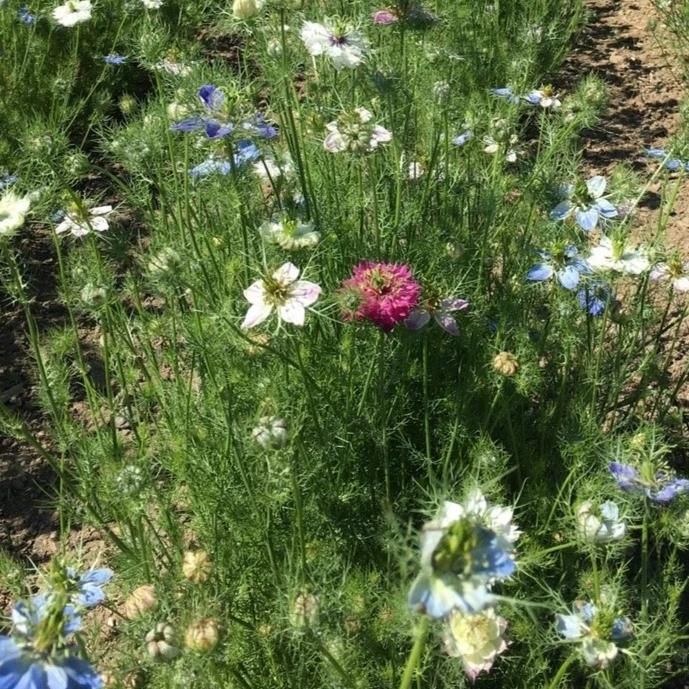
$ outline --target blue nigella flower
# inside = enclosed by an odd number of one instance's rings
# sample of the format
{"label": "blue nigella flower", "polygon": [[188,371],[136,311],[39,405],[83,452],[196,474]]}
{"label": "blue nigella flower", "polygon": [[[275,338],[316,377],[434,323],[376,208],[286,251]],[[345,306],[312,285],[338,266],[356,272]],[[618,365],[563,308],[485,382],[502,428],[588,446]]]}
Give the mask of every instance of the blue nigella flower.
{"label": "blue nigella flower", "polygon": [[8,174],[0,175],[0,191],[11,186],[17,182],[18,178],[16,175]]}
{"label": "blue nigella flower", "polygon": [[[36,629],[48,613],[51,602],[51,598],[49,594],[42,593],[34,596],[28,601],[18,601],[12,611],[11,618],[16,629],[22,636],[32,637]],[[62,612],[63,618],[62,630],[64,634],[71,634],[81,630],[81,620],[74,605],[69,604],[64,607]],[[0,689],[4,688],[0,684]]]}
{"label": "blue nigella flower", "polygon": [[523,98],[527,103],[544,108],[548,108],[557,109],[561,106],[561,102],[553,91],[551,87],[544,87],[543,89],[533,90]]}
{"label": "blue nigella flower", "polygon": [[127,62],[127,57],[116,53],[112,53],[107,55],[102,58],[106,64],[113,65],[121,65]]}
{"label": "blue nigella flower", "polygon": [[67,653],[51,654],[36,651],[29,645],[18,643],[11,637],[0,635],[0,689],[100,689],[103,685],[101,677],[86,661]]}
{"label": "blue nigella flower", "polygon": [[511,103],[515,104],[520,102],[520,97],[514,94],[513,90],[509,87],[501,87],[497,88],[491,88],[490,91],[494,96],[504,99]]}
{"label": "blue nigella flower", "polygon": [[646,156],[654,159],[665,160],[664,165],[665,168],[670,171],[675,171],[683,167],[689,171],[689,163],[683,163],[679,158],[668,158],[669,154],[665,149],[655,148],[649,148],[645,150]]}
{"label": "blue nigella flower", "polygon": [[259,137],[268,140],[276,139],[278,135],[278,130],[275,125],[267,121],[262,113],[257,113],[253,118],[243,123],[243,128],[248,131]]}
{"label": "blue nigella flower", "polygon": [[618,486],[625,491],[644,495],[654,502],[661,504],[667,504],[681,494],[689,492],[689,479],[673,477],[666,472],[658,472],[650,478],[642,477],[638,470],[633,466],[618,462],[612,462],[607,466]]}
{"label": "blue nigella flower", "polygon": [[81,575],[72,568],[67,568],[67,574],[69,578],[74,584],[77,591],[75,602],[84,607],[92,607],[96,606],[104,601],[107,596],[101,588],[109,582],[114,573],[108,568],[94,569],[90,570]]}
{"label": "blue nigella flower", "polygon": [[471,130],[467,130],[452,139],[452,144],[459,147],[464,146],[467,142],[473,138],[473,133]]}
{"label": "blue nigella flower", "polygon": [[584,259],[579,258],[577,247],[570,245],[559,251],[550,252],[540,251],[542,262],[536,264],[529,269],[526,276],[527,280],[535,282],[546,281],[556,276],[561,285],[570,291],[576,289],[580,281],[581,275],[589,275],[592,271]]}
{"label": "blue nigella flower", "polygon": [[595,317],[602,315],[613,298],[613,294],[610,288],[606,283],[599,281],[594,281],[589,283],[577,292],[577,299],[581,308],[586,311],[591,315]]}
{"label": "blue nigella flower", "polygon": [[550,218],[559,221],[564,220],[574,214],[577,225],[583,230],[589,232],[596,228],[600,219],[611,219],[618,216],[618,212],[614,205],[603,196],[607,185],[606,179],[601,176],[593,176],[585,182],[586,193],[576,195],[580,198],[574,202],[571,198],[575,190],[569,185],[563,189],[568,198],[557,205],[550,213]]}
{"label": "blue nigella flower", "polygon": [[17,16],[20,21],[26,25],[33,25],[36,20],[36,16],[30,12],[26,5],[22,5],[17,12]]}
{"label": "blue nigella flower", "polygon": [[235,145],[234,149],[233,164],[226,160],[211,158],[204,161],[190,170],[189,174],[196,179],[203,178],[213,174],[227,175],[231,173],[233,168],[238,169],[247,163],[255,160],[260,157],[260,151],[256,145],[251,140],[239,140]]}
{"label": "blue nigella flower", "polygon": [[225,98],[223,92],[214,85],[212,84],[207,84],[201,86],[198,90],[197,94],[202,103],[210,112],[214,112],[220,109],[224,103]]}

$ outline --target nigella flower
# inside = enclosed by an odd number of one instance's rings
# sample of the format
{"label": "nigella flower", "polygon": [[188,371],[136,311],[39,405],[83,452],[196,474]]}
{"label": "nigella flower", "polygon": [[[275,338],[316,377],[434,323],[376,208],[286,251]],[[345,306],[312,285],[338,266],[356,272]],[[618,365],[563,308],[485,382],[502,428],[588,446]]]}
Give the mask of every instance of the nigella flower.
{"label": "nigella flower", "polygon": [[580,307],[591,315],[595,317],[602,315],[613,300],[613,294],[610,287],[606,283],[599,281],[594,281],[588,283],[582,288],[576,294]]}
{"label": "nigella flower", "polygon": [[394,8],[386,8],[375,11],[372,15],[372,21],[376,24],[386,26],[399,22],[399,16]]}
{"label": "nigella flower", "polygon": [[320,286],[312,282],[298,279],[300,272],[298,268],[288,261],[275,271],[268,277],[256,281],[251,286],[244,290],[244,295],[250,305],[241,327],[247,329],[254,327],[265,321],[275,309],[279,320],[299,326],[303,326],[305,321],[306,309],[317,301],[321,291]]}
{"label": "nigella flower", "polygon": [[111,65],[121,65],[126,63],[127,57],[116,53],[112,53],[103,57],[104,63]]}
{"label": "nigella flower", "polygon": [[625,243],[623,238],[613,240],[607,237],[601,237],[599,245],[592,248],[587,262],[594,271],[611,271],[633,275],[639,275],[648,269],[650,264],[646,252],[642,249],[632,248]]}
{"label": "nigella flower", "polygon": [[108,205],[101,206],[88,209],[82,206],[75,205],[67,211],[63,220],[59,223],[55,229],[56,234],[63,234],[68,232],[77,237],[83,237],[93,232],[102,233],[109,229],[109,223],[107,219],[113,210],[112,206]]}
{"label": "nigella flower", "polygon": [[365,108],[359,107],[350,113],[344,113],[335,121],[330,122],[326,126],[328,133],[323,143],[325,150],[332,153],[339,153],[347,151],[355,153],[368,153],[377,149],[379,144],[391,141],[392,133],[383,127],[372,123],[372,113]]}
{"label": "nigella flower", "polygon": [[412,585],[408,599],[410,607],[433,618],[445,618],[454,610],[464,614],[476,614],[492,604],[495,599],[489,588],[496,582],[508,578],[516,569],[512,546],[520,533],[511,524],[512,511],[508,508],[490,507],[480,492],[474,492],[464,505],[446,501],[436,518],[424,526],[422,537],[421,571]]}
{"label": "nigella flower", "polygon": [[249,120],[243,123],[243,128],[256,136],[263,139],[270,140],[277,138],[279,133],[276,125],[267,121],[262,113],[258,113]]}
{"label": "nigella flower", "polygon": [[354,68],[363,62],[369,44],[367,40],[361,33],[346,25],[334,27],[329,23],[321,23],[306,21],[301,29],[300,36],[310,54],[314,56],[325,55],[329,57],[336,69]]}
{"label": "nigella flower", "polygon": [[99,689],[104,685],[101,677],[88,662],[73,655],[66,649],[59,652],[48,653],[6,636],[0,636],[0,687],[10,689]]}
{"label": "nigella flower", "polygon": [[92,569],[80,575],[75,569],[68,567],[66,570],[71,585],[73,585],[76,591],[74,602],[81,606],[89,608],[97,606],[105,600],[106,595],[102,587],[109,582],[113,575],[112,571],[106,568]]}
{"label": "nigella flower", "polygon": [[446,652],[450,657],[460,657],[467,677],[473,682],[480,673],[489,671],[497,657],[507,649],[508,644],[504,637],[507,626],[507,621],[496,614],[492,608],[487,608],[484,612],[466,615],[453,610],[448,619],[446,631],[443,637]]}
{"label": "nigella flower", "polygon": [[262,223],[259,229],[260,234],[264,240],[270,243],[276,244],[285,250],[293,250],[313,247],[319,242],[320,236],[319,232],[315,230],[313,222],[306,222],[286,216]]}
{"label": "nigella flower", "polygon": [[17,12],[17,16],[20,21],[26,25],[29,26],[34,24],[36,20],[36,16],[31,13],[26,5],[22,5]]}
{"label": "nigella flower", "polygon": [[560,284],[568,290],[575,290],[579,284],[581,276],[590,274],[591,270],[585,260],[580,258],[576,247],[570,245],[556,248],[550,252],[544,251],[539,252],[543,260],[530,268],[526,275],[527,281],[540,282],[549,280],[555,275]]}
{"label": "nigella flower", "polygon": [[683,167],[689,170],[689,163],[686,164],[681,160],[677,158],[670,158],[668,153],[665,149],[655,148],[645,149],[645,155],[653,159],[664,160],[663,166],[670,171],[675,171]]}
{"label": "nigella flower", "polygon": [[667,504],[680,495],[689,492],[689,479],[675,477],[667,471],[655,471],[650,467],[643,466],[641,472],[631,465],[618,462],[611,462],[608,466],[609,470],[619,487],[624,491],[644,495],[654,502],[661,504]]}
{"label": "nigella flower", "polygon": [[583,658],[586,664],[597,669],[606,669],[619,653],[617,643],[627,640],[632,634],[632,624],[628,617],[616,617],[606,611],[599,611],[597,607],[590,602],[576,601],[573,607],[573,614],[556,614],[556,630],[566,640],[579,642]]}
{"label": "nigella flower", "polygon": [[29,196],[22,197],[16,194],[11,190],[7,190],[0,198],[0,239],[10,236],[24,224],[26,216],[29,211],[31,203]]}
{"label": "nigella flower", "polygon": [[473,132],[470,130],[465,130],[464,132],[458,135],[452,139],[452,144],[459,147],[463,146],[469,141],[473,138]]}
{"label": "nigella flower", "polygon": [[[14,606],[11,614],[12,622],[17,632],[25,637],[34,637],[41,623],[45,621],[50,612],[54,599],[50,594],[42,593],[32,596],[29,601],[18,601]],[[69,635],[81,630],[81,620],[74,605],[66,604],[60,609],[60,634]]]}
{"label": "nigella flower", "polygon": [[189,172],[190,176],[196,179],[203,178],[213,174],[219,174],[225,176],[231,173],[233,169],[237,170],[247,163],[255,160],[260,157],[260,151],[256,145],[249,140],[240,140],[235,143],[234,148],[233,162],[226,160],[211,157],[192,168]]}
{"label": "nigella flower", "polygon": [[430,321],[432,317],[441,328],[450,335],[459,336],[459,328],[454,313],[466,311],[469,307],[469,302],[463,299],[452,297],[447,297],[440,299],[431,299],[427,300],[419,307],[415,308],[405,320],[404,323],[407,328],[415,331],[424,328]]}
{"label": "nigella flower", "polygon": [[576,522],[577,530],[583,539],[591,543],[607,543],[622,539],[626,532],[626,523],[620,518],[618,505],[612,501],[606,501],[597,506],[590,500],[586,500],[579,505],[576,510]]}
{"label": "nigella flower", "polygon": [[[208,139],[221,139],[231,134],[234,130],[234,124],[227,122],[223,123],[212,117],[206,117],[196,115],[169,126],[172,131],[187,133],[194,131],[203,130]],[[225,97],[221,90],[213,84],[207,84],[200,86],[197,92],[198,97],[205,109],[211,114],[218,113],[224,105]]]}
{"label": "nigella flower", "polygon": [[654,281],[670,279],[673,289],[680,292],[685,292],[689,291],[689,262],[683,262],[680,258],[675,256],[666,262],[659,263],[653,266],[649,274],[649,278]]}
{"label": "nigella flower", "polygon": [[490,88],[490,92],[495,96],[506,100],[511,103],[515,104],[520,102],[520,97],[514,93],[510,87]]}
{"label": "nigella flower", "polygon": [[524,97],[525,101],[532,105],[536,105],[546,109],[559,109],[561,106],[561,102],[550,85],[538,90],[532,90],[529,94]]}
{"label": "nigella flower", "polygon": [[205,84],[198,88],[197,94],[202,103],[208,111],[213,112],[217,111],[223,106],[225,99],[223,92],[219,88],[212,84]]}
{"label": "nigella flower", "polygon": [[18,179],[17,175],[11,174],[4,174],[0,176],[0,191],[1,191],[15,184]]}
{"label": "nigella flower", "polygon": [[395,325],[405,320],[417,305],[422,288],[414,278],[411,270],[407,265],[364,261],[355,267],[352,277],[343,282],[342,296],[351,303],[345,305],[345,318],[353,320],[368,320],[386,332],[390,332]]}
{"label": "nigella flower", "polygon": [[90,0],[69,0],[64,4],[59,6],[53,10],[52,15],[57,23],[65,27],[72,27],[80,23],[86,22],[91,19],[92,5]]}
{"label": "nigella flower", "polygon": [[573,214],[577,225],[583,230],[589,232],[596,228],[600,219],[606,220],[618,217],[618,212],[614,205],[604,196],[607,184],[606,178],[598,175],[592,177],[585,182],[585,189],[574,190],[570,185],[563,189],[569,198],[557,205],[550,213],[550,218],[554,220],[565,220]]}

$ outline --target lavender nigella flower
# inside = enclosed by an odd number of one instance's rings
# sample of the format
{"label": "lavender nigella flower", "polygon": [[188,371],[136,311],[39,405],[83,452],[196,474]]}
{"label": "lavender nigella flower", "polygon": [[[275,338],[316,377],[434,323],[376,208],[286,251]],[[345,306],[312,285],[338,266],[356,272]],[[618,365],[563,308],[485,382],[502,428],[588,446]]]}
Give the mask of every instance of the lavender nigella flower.
{"label": "lavender nigella flower", "polygon": [[607,184],[606,179],[600,175],[591,177],[587,180],[584,187],[574,188],[571,184],[561,189],[568,198],[558,204],[550,213],[550,219],[562,221],[573,215],[578,226],[583,230],[589,232],[597,228],[599,221],[618,217],[618,212],[614,205],[604,196]]}
{"label": "lavender nigella flower", "polygon": [[235,143],[234,148],[233,162],[223,159],[209,158],[191,169],[189,173],[193,178],[202,178],[214,174],[227,175],[231,173],[233,169],[239,169],[249,162],[256,160],[260,157],[260,151],[256,145],[250,140],[240,140]]}
{"label": "lavender nigella flower", "polygon": [[643,467],[641,472],[631,465],[618,462],[611,462],[608,466],[610,472],[620,488],[624,491],[644,495],[652,501],[661,504],[667,504],[683,493],[689,492],[689,479],[673,477],[668,471],[661,471],[655,472],[651,467]]}
{"label": "lavender nigella flower", "polygon": [[591,270],[586,261],[580,258],[576,247],[569,245],[563,247],[559,247],[550,252],[546,251],[540,251],[542,261],[532,266],[528,271],[526,277],[528,281],[539,282],[550,280],[555,275],[560,284],[568,290],[575,290],[579,284],[581,276],[590,274]]}
{"label": "lavender nigella flower", "polygon": [[551,109],[555,110],[561,108],[561,102],[553,90],[551,86],[546,86],[541,89],[533,90],[523,98],[528,104],[540,106],[545,109]]}
{"label": "lavender nigella flower", "polygon": [[448,297],[440,299],[433,299],[427,300],[419,307],[415,308],[405,320],[404,323],[407,328],[411,330],[419,330],[425,327],[430,321],[432,317],[436,322],[444,331],[453,336],[459,336],[459,328],[454,313],[466,311],[469,307],[469,302],[463,299],[452,297]]}

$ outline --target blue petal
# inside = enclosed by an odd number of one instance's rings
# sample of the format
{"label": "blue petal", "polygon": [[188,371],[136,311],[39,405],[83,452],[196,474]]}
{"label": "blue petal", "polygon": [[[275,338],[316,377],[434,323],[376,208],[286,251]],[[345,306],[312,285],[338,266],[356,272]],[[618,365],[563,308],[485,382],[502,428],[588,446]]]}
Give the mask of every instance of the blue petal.
{"label": "blue petal", "polygon": [[559,203],[556,207],[551,210],[550,215],[550,220],[563,220],[567,218],[571,213],[573,208],[572,204],[567,200],[566,200]]}
{"label": "blue petal", "polygon": [[542,281],[550,279],[554,272],[553,266],[545,263],[539,263],[541,264],[536,264],[529,269],[526,275],[527,280],[534,281]]}
{"label": "blue petal", "polygon": [[491,93],[496,96],[503,98],[511,99],[514,95],[512,89],[508,87],[502,87],[498,88],[494,88],[490,89]]}
{"label": "blue petal", "polygon": [[578,286],[580,278],[580,273],[574,265],[569,265],[558,271],[557,276],[559,281],[562,286],[569,290],[574,290]]}
{"label": "blue petal", "polygon": [[606,199],[600,198],[595,201],[594,205],[598,210],[603,217],[607,219],[611,219],[618,216],[618,210],[611,202]]}
{"label": "blue petal", "polygon": [[64,664],[64,669],[68,676],[70,681],[70,689],[75,682],[78,689],[99,689],[104,685],[100,676],[89,663],[77,657],[72,656],[67,658]]}
{"label": "blue petal", "polygon": [[47,689],[71,689],[71,684],[67,675],[63,667],[46,663],[43,667],[45,675]]}
{"label": "blue petal", "polygon": [[183,120],[170,126],[170,130],[187,133],[188,132],[199,130],[205,126],[205,121],[202,117],[194,116]]}
{"label": "blue petal", "polygon": [[86,584],[93,584],[101,586],[109,582],[113,576],[112,569],[104,568],[90,570],[83,574],[80,578],[81,583]]}
{"label": "blue petal", "polygon": [[198,90],[198,97],[209,111],[215,111],[221,107],[224,101],[224,95],[214,84],[207,84],[201,86]]}
{"label": "blue petal", "polygon": [[599,212],[595,206],[592,206],[587,209],[577,209],[575,212],[576,224],[583,230],[589,232],[594,230],[598,224]]}
{"label": "blue petal", "polygon": [[233,125],[229,123],[225,124],[221,124],[221,123],[213,119],[205,121],[205,133],[208,138],[215,139],[219,139],[231,134],[234,129]]}
{"label": "blue petal", "polygon": [[645,150],[645,155],[649,157],[658,159],[662,159],[666,157],[667,153],[665,149],[657,148],[649,148]]}
{"label": "blue petal", "polygon": [[467,129],[466,131],[453,138],[452,143],[456,146],[462,146],[466,144],[470,140],[473,138],[473,132]]}
{"label": "blue petal", "polygon": [[576,615],[568,615],[556,614],[556,630],[561,636],[567,639],[574,640],[579,639],[583,635],[582,622],[581,618]]}
{"label": "blue petal", "polygon": [[606,178],[600,175],[596,175],[587,180],[586,185],[588,192],[593,199],[597,199],[601,197],[605,191],[607,184]]}
{"label": "blue petal", "polygon": [[682,165],[681,160],[677,159],[671,159],[665,162],[664,167],[668,170],[673,172],[679,169]]}

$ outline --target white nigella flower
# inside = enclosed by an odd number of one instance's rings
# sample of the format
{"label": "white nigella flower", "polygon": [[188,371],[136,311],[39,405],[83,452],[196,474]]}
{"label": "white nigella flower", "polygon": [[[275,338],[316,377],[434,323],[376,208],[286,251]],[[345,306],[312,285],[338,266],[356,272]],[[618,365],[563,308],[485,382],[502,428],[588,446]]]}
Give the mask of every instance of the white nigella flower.
{"label": "white nigella flower", "polygon": [[255,174],[264,181],[268,181],[272,180],[274,182],[283,176],[288,176],[293,172],[294,168],[290,154],[287,154],[280,159],[270,156],[265,157],[254,163],[252,167]]}
{"label": "white nigella flower", "polygon": [[326,125],[328,132],[323,144],[325,149],[333,154],[346,151],[363,153],[372,151],[378,148],[379,144],[389,142],[392,138],[392,133],[383,127],[371,123],[372,113],[364,108],[360,107],[349,113],[344,113],[338,120],[331,122]]}
{"label": "white nigella flower", "polygon": [[626,530],[625,522],[620,518],[618,505],[611,501],[604,502],[597,507],[590,500],[581,503],[576,510],[576,520],[577,530],[583,539],[592,543],[606,543],[618,540],[624,537]]}
{"label": "white nigella flower", "polygon": [[653,266],[650,272],[649,276],[651,280],[655,281],[667,279],[671,279],[673,289],[680,292],[685,292],[689,291],[689,262],[682,262],[679,258],[665,263],[659,263]]}
{"label": "white nigella flower", "polygon": [[275,416],[267,416],[259,418],[259,423],[252,431],[252,438],[264,449],[278,449],[284,447],[288,440],[288,433],[285,420]]}
{"label": "white nigella flower", "polygon": [[109,228],[107,217],[112,213],[113,207],[108,205],[93,208],[89,210],[74,208],[67,212],[64,219],[58,225],[54,230],[58,234],[70,233],[76,237],[82,237],[93,231],[100,233],[107,231]]}
{"label": "white nigella flower", "polygon": [[279,320],[299,326],[304,326],[306,308],[316,302],[320,294],[321,289],[319,285],[308,281],[299,280],[299,269],[288,261],[275,271],[270,277],[254,282],[251,286],[244,290],[244,295],[250,305],[241,327],[247,329],[254,327],[265,321],[275,308]]}
{"label": "white nigella flower", "polygon": [[158,9],[162,6],[163,2],[163,0],[142,0],[142,3],[146,9]]}
{"label": "white nigella flower", "polygon": [[327,23],[323,24],[315,22],[306,21],[301,29],[300,36],[310,54],[314,56],[325,55],[329,57],[336,69],[354,68],[363,62],[369,43],[366,38],[359,32],[348,26],[334,27]]}
{"label": "white nigella flower", "polygon": [[241,20],[246,20],[251,18],[257,14],[263,7],[265,0],[234,0],[232,10],[234,17]]}
{"label": "white nigella flower", "polygon": [[455,611],[448,618],[447,627],[444,637],[445,649],[449,656],[461,658],[465,672],[469,678],[473,682],[479,674],[490,670],[496,657],[505,651],[508,645],[504,637],[507,624],[505,619],[497,615],[491,607],[484,612],[471,615],[465,615]]}
{"label": "white nigella flower", "polygon": [[549,85],[541,89],[532,91],[524,98],[527,102],[533,105],[537,105],[545,109],[549,108],[554,110],[561,108],[561,102],[558,97],[558,96]]}
{"label": "white nigella flower", "polygon": [[[508,140],[505,155],[505,161],[512,163],[517,161],[518,152],[514,146],[517,142],[519,138],[515,135],[511,135]],[[484,143],[484,152],[494,156],[501,149],[501,143],[491,136],[485,136],[483,141]]]}
{"label": "white nigella flower", "polygon": [[649,269],[649,261],[645,250],[633,248],[625,244],[623,240],[612,240],[607,237],[602,237],[599,245],[593,248],[587,260],[590,267],[595,271],[605,271],[609,270],[632,275],[638,275]]}
{"label": "white nigella flower", "polygon": [[414,160],[407,162],[406,158],[403,153],[400,159],[400,170],[408,181],[416,181],[425,175],[426,170],[422,163],[416,160]]}
{"label": "white nigella flower", "polygon": [[271,221],[264,222],[259,229],[260,234],[265,241],[276,244],[286,250],[292,250],[316,246],[320,238],[319,232],[315,231],[313,223],[291,218],[285,216]]}
{"label": "white nigella flower", "polygon": [[72,27],[80,23],[86,22],[91,19],[92,5],[90,0],[69,0],[66,3],[55,8],[52,13],[54,20],[59,24],[65,27]]}
{"label": "white nigella flower", "polygon": [[28,196],[24,197],[20,197],[12,191],[6,191],[0,198],[0,239],[11,236],[18,228],[22,226],[30,207],[30,199]]}

